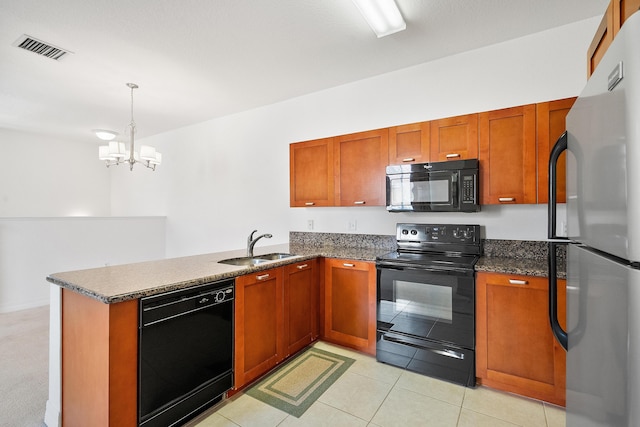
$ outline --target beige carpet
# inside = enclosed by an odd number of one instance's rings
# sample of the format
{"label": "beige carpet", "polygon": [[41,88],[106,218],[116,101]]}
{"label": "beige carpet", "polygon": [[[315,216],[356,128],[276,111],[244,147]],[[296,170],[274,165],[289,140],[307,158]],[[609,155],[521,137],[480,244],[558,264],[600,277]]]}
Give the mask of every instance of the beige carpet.
{"label": "beige carpet", "polygon": [[266,378],[250,388],[246,393],[251,396],[296,417],[300,417],[315,401],[321,395],[354,363],[353,359],[315,348],[309,348],[305,352],[288,362]]}
{"label": "beige carpet", "polygon": [[0,314],[0,427],[40,427],[44,425],[45,408],[48,397],[49,321],[49,306]]}

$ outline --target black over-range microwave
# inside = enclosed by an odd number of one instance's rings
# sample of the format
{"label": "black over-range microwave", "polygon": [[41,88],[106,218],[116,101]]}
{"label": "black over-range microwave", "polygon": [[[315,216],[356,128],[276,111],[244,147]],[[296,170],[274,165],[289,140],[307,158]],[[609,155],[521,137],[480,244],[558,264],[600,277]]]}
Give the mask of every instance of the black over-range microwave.
{"label": "black over-range microwave", "polygon": [[386,200],[387,210],[391,212],[475,212],[480,211],[479,196],[479,163],[477,159],[470,159],[442,162],[420,163],[386,166]]}

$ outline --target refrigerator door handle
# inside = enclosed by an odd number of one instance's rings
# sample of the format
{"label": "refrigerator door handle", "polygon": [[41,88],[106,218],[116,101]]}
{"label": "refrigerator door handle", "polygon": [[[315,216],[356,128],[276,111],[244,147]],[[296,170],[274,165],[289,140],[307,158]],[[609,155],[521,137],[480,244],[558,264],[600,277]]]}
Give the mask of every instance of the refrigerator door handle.
{"label": "refrigerator door handle", "polygon": [[557,312],[557,272],[556,249],[557,245],[564,244],[566,243],[553,242],[549,242],[548,252],[549,280],[549,318],[552,331],[556,339],[566,351],[568,347],[568,334],[559,324]]}
{"label": "refrigerator door handle", "polygon": [[566,240],[566,237],[557,236],[556,226],[557,210],[557,163],[560,155],[568,148],[567,139],[567,132],[565,131],[559,138],[555,144],[550,154],[548,170],[548,186],[549,184],[548,195],[549,199],[548,204],[548,239],[559,239]]}

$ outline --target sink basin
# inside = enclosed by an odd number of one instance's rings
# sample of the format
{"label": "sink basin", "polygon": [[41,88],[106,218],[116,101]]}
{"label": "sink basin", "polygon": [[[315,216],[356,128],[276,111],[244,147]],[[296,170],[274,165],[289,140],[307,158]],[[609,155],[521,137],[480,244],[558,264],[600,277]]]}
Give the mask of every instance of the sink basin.
{"label": "sink basin", "polygon": [[263,263],[271,261],[279,260],[295,256],[295,255],[284,253],[272,253],[263,255],[258,255],[251,257],[244,257],[225,259],[217,262],[225,264],[241,266],[254,266]]}
{"label": "sink basin", "polygon": [[295,256],[295,255],[290,254],[286,253],[269,253],[271,254],[259,255],[253,257],[256,258],[266,260],[279,260]]}

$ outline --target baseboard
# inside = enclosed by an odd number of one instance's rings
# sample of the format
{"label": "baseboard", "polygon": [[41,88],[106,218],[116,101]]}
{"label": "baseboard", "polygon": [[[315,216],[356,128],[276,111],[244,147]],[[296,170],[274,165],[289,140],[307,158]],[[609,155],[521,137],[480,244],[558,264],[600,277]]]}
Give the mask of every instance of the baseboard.
{"label": "baseboard", "polygon": [[45,306],[50,304],[49,298],[45,298],[47,299],[42,299],[34,301],[28,303],[16,304],[0,304],[0,313],[7,313],[17,311]]}
{"label": "baseboard", "polygon": [[51,402],[49,399],[46,404],[46,410],[44,420],[45,425],[48,427],[60,427],[61,423],[60,415],[60,408],[56,405]]}

